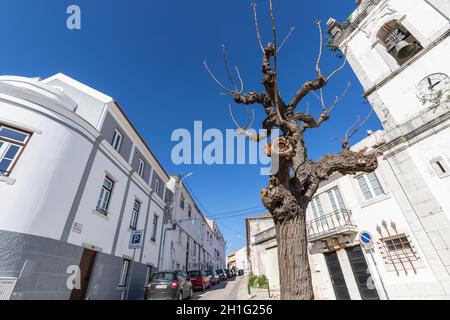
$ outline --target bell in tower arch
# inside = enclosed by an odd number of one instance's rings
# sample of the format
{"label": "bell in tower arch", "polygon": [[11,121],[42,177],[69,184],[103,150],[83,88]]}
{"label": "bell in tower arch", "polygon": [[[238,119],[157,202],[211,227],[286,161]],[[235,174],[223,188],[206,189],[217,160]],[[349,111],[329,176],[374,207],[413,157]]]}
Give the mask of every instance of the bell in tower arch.
{"label": "bell in tower arch", "polygon": [[404,40],[401,41],[396,44],[395,48],[396,54],[397,59],[402,60],[406,59],[411,57],[416,53],[417,47],[414,43],[410,43]]}

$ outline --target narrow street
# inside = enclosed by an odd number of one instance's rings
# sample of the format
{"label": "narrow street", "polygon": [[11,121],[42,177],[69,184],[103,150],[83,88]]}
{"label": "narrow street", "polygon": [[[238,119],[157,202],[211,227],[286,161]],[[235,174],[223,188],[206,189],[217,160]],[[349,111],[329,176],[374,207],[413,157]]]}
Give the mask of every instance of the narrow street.
{"label": "narrow street", "polygon": [[247,287],[247,282],[245,276],[239,276],[241,277],[236,277],[227,281],[222,281],[219,285],[213,286],[205,292],[195,291],[194,294],[193,300],[248,300]]}

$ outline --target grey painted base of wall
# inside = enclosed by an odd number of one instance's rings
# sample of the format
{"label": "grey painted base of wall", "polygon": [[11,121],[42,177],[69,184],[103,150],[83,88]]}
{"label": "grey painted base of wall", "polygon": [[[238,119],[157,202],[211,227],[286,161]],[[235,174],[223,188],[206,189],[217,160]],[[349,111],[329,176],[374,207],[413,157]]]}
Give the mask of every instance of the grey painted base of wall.
{"label": "grey painted base of wall", "polygon": [[[66,272],[69,266],[79,266],[84,248],[61,241],[30,235],[0,230],[0,278],[6,277],[18,278],[10,300],[68,300],[72,291],[67,288],[67,281],[71,274]],[[103,253],[98,253],[96,257],[86,296],[86,299],[97,300],[119,300],[126,299],[128,287],[118,287],[123,260],[118,257]],[[131,289],[128,295],[128,299],[133,300],[143,299],[146,276],[146,265],[134,263],[132,272],[129,276]]]}

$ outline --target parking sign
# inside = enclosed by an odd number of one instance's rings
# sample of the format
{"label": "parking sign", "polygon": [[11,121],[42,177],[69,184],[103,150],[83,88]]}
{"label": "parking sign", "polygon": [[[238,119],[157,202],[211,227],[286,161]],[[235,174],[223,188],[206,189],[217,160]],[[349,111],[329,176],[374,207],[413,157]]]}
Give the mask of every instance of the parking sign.
{"label": "parking sign", "polygon": [[368,249],[373,247],[373,239],[372,234],[368,231],[363,231],[359,233],[360,244],[363,246]]}
{"label": "parking sign", "polygon": [[143,242],[143,234],[144,234],[143,230],[135,230],[137,231],[133,231],[130,238],[129,248],[132,249],[137,249],[142,248]]}

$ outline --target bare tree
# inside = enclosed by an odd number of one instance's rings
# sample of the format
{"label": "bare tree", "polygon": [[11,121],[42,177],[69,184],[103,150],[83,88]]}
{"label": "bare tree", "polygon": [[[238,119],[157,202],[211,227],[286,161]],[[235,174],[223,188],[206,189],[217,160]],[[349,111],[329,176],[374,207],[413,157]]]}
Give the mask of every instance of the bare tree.
{"label": "bare tree", "polygon": [[[273,39],[264,48],[259,28],[256,4],[252,4],[258,41],[262,54],[263,92],[244,92],[244,83],[237,67],[235,69],[239,83],[238,87],[230,71],[225,47],[222,46],[226,72],[232,87],[228,87],[218,80],[205,61],[204,65],[211,76],[227,94],[232,96],[236,104],[251,105],[261,105],[267,117],[262,125],[268,134],[260,136],[249,130],[254,118],[250,121],[250,114],[245,126],[237,130],[238,134],[245,135],[256,141],[270,140],[272,129],[278,128],[282,135],[267,143],[266,150],[268,156],[275,155],[279,157],[279,169],[270,176],[268,187],[261,191],[261,198],[264,205],[272,214],[275,224],[277,236],[281,291],[281,298],[285,300],[299,299],[312,300],[314,296],[308,256],[308,245],[306,225],[306,211],[321,182],[328,180],[333,173],[350,174],[374,171],[378,165],[376,150],[365,149],[358,152],[352,151],[349,146],[349,139],[363,126],[367,119],[358,126],[359,121],[346,131],[345,138],[341,139],[343,150],[336,154],[326,155],[317,161],[309,160],[304,135],[308,130],[317,128],[330,119],[330,113],[342,99],[348,89],[340,96],[336,97],[330,105],[326,104],[323,90],[334,76],[345,67],[345,62],[327,76],[323,75],[320,64],[323,52],[323,34],[320,21],[316,21],[320,35],[319,53],[315,67],[316,78],[302,84],[291,101],[287,102],[281,97],[278,84],[278,72],[277,63],[278,53],[294,30],[293,27],[278,47],[276,28],[272,0],[269,0]],[[297,111],[300,102],[311,93],[319,100],[322,111],[320,117],[315,117],[308,112]],[[235,124],[239,126],[230,109],[231,116]]]}

